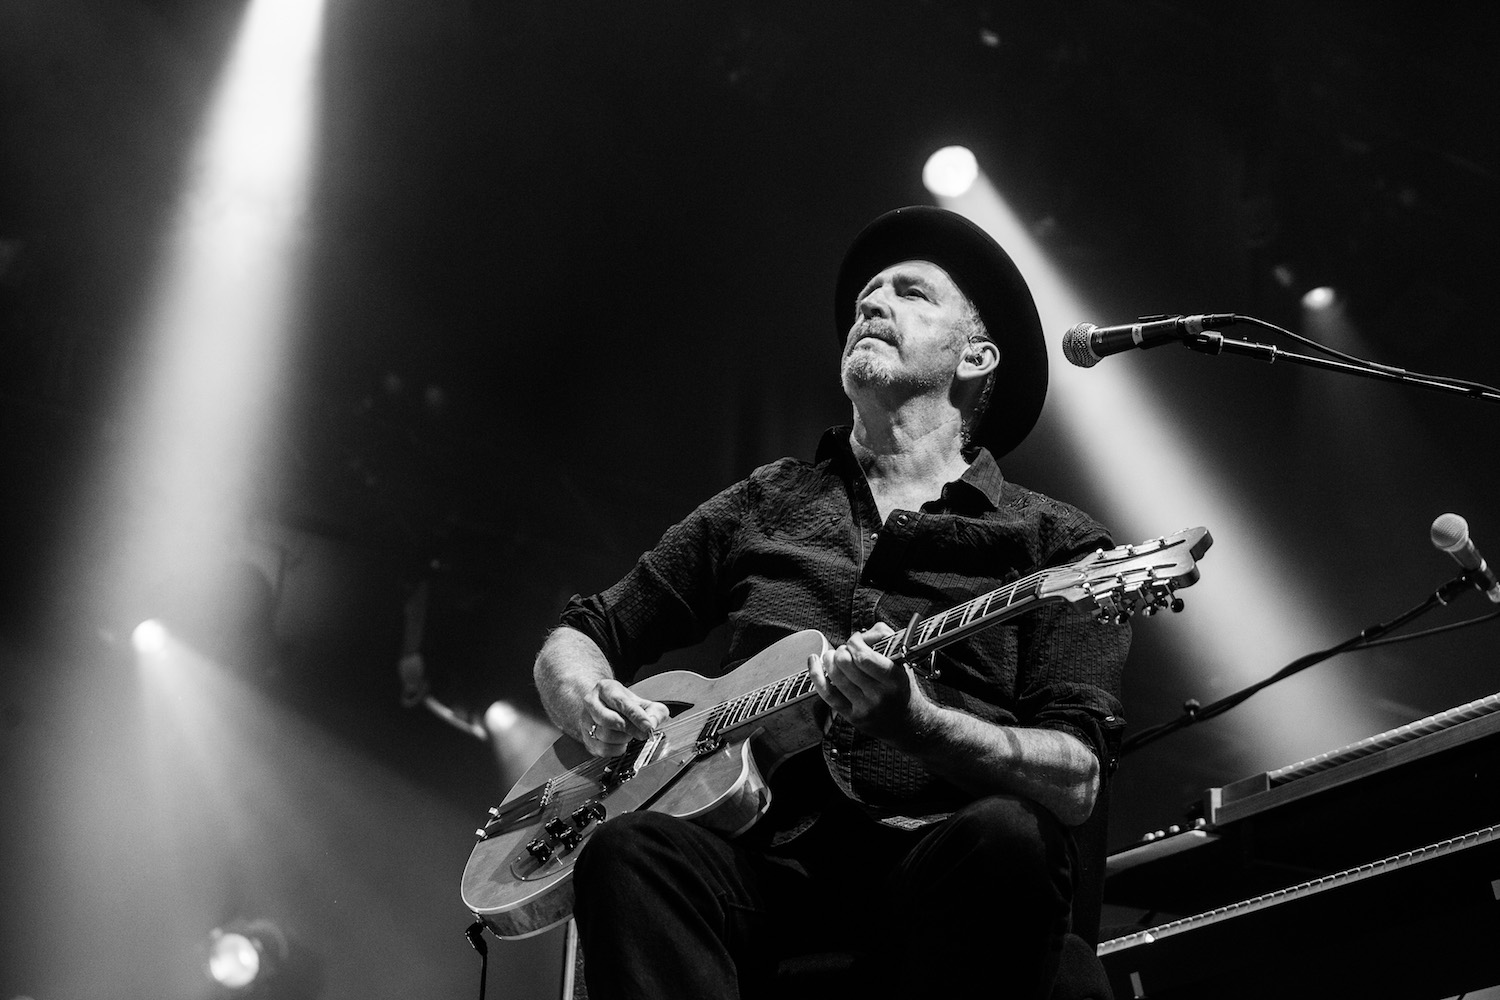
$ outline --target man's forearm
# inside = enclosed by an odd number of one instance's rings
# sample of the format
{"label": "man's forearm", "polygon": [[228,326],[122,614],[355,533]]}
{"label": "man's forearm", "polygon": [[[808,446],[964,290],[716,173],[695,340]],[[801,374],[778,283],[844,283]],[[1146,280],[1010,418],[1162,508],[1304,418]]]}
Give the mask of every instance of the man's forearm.
{"label": "man's forearm", "polygon": [[1096,757],[1076,736],[1056,730],[996,725],[947,707],[928,702],[915,714],[910,735],[892,742],[922,760],[930,769],[967,791],[986,795],[1001,792],[1022,795],[1046,807],[1066,825],[1077,826],[1090,816],[1099,787],[1099,766]]}
{"label": "man's forearm", "polygon": [[583,739],[588,725],[584,720],[585,696],[600,680],[614,678],[614,672],[599,646],[585,634],[566,626],[560,626],[549,634],[534,664],[534,680],[544,708],[554,725],[576,739]]}

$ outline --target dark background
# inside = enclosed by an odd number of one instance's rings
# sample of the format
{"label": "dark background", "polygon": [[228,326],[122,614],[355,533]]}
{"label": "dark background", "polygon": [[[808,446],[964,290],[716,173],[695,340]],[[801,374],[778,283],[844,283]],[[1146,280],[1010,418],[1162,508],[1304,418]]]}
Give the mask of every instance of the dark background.
{"label": "dark background", "polygon": [[[691,505],[776,456],[809,454],[820,429],[848,418],[835,376],[830,287],[843,247],[864,222],[892,206],[929,201],[918,174],[930,150],[966,143],[1050,259],[1104,314],[1063,318],[1107,324],[1157,312],[1241,312],[1307,333],[1297,296],[1316,279],[1340,288],[1366,355],[1387,364],[1500,384],[1494,321],[1499,177],[1494,17],[1481,4],[820,2],[721,4],[332,0],[326,16],[314,193],[298,234],[304,293],[260,522],[298,557],[264,596],[275,650],[211,697],[196,723],[222,734],[218,752],[247,775],[216,820],[150,809],[137,686],[111,623],[57,584],[56,559],[121,415],[114,408],[203,104],[231,43],[242,4],[212,0],[0,2],[0,457],[5,469],[5,791],[7,940],[0,993],[185,996],[203,989],[179,965],[184,941],[237,914],[276,911],[319,958],[325,995],[463,995],[474,975],[457,888],[472,823],[499,791],[489,748],[400,700],[401,607],[421,580],[432,587],[426,642],[435,693],[465,712],[502,697],[535,712],[529,661],[567,595],[606,586]],[[1219,537],[1198,587],[1213,588],[1215,554],[1265,546],[1289,575],[1255,584],[1304,596],[1321,630],[1266,647],[1307,652],[1415,605],[1454,572],[1425,536],[1437,513],[1463,512],[1479,545],[1500,552],[1494,405],[1305,369],[1167,350],[1105,360],[1150,387],[1162,421],[1211,459],[1221,491],[1197,518],[1213,529],[1218,506],[1263,527],[1264,537]],[[1127,757],[1116,787],[1110,839],[1118,847],[1179,818],[1201,791],[1493,693],[1500,685],[1494,625],[1334,660],[1222,719]],[[1235,663],[1204,659],[1160,620],[1140,625],[1124,691],[1132,731],[1174,717],[1183,698],[1217,699],[1288,659],[1242,642]],[[1100,487],[1052,410],[1029,441],[1002,463],[1008,477],[1093,510],[1127,541],[1183,526],[1137,518],[1151,483],[1126,498]],[[1290,701],[1310,713],[1296,743],[1255,738]],[[1233,610],[1235,628],[1272,638],[1284,626],[1252,600]],[[1151,448],[1150,427],[1124,413],[1097,433]],[[1485,602],[1469,595],[1429,623],[1482,614]]]}

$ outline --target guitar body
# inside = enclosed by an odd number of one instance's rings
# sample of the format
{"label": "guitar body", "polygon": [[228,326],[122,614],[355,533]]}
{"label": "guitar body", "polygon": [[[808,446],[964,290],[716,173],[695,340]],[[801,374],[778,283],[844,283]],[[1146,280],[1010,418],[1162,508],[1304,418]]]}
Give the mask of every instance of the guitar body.
{"label": "guitar body", "polygon": [[[631,686],[634,692],[671,707],[674,719],[651,741],[610,762],[593,757],[572,737],[562,736],[528,769],[502,803],[470,857],[462,883],[463,902],[501,938],[520,938],[543,932],[572,916],[572,866],[594,829],[608,819],[640,808],[688,819],[732,837],[751,827],[771,805],[766,779],[788,757],[819,744],[822,735],[809,698],[725,734],[700,748],[710,709],[802,672],[808,656],[828,649],[827,639],[817,630],[805,630],[783,638],[723,677],[709,678],[687,671],[665,671]],[[606,768],[628,759],[632,773],[616,783]],[[595,804],[605,815],[578,822],[574,814]],[[528,846],[545,844],[546,860]]]}

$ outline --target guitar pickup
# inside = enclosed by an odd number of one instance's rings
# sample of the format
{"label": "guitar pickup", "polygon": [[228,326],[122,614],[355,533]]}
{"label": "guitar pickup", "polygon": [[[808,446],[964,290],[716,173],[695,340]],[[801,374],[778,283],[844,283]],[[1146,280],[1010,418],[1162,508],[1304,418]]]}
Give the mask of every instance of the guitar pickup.
{"label": "guitar pickup", "polygon": [[653,755],[663,739],[663,733],[654,733],[646,740],[632,740],[628,745],[626,751],[610,763],[599,780],[604,789],[611,790],[634,777],[640,769],[649,764]]}

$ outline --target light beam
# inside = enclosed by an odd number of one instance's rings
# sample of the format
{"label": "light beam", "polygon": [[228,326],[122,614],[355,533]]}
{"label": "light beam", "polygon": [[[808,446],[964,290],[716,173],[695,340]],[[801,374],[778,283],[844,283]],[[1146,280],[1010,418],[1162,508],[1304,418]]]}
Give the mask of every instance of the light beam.
{"label": "light beam", "polygon": [[[1200,524],[1210,528],[1216,543],[1206,557],[1202,581],[1188,595],[1190,612],[1162,627],[1203,683],[1187,692],[1207,703],[1273,673],[1289,661],[1342,640],[1314,610],[1319,603],[1298,584],[1297,565],[1273,544],[1277,532],[1226,477],[1221,458],[1164,417],[1168,410],[1152,382],[1134,377],[1129,365],[1107,363],[1083,371],[1067,363],[1060,352],[1061,333],[1084,317],[1105,315],[1070,287],[981,170],[972,188],[962,197],[939,199],[988,231],[1006,248],[1029,283],[1051,345],[1051,409],[1082,459],[1080,465],[1117,512],[1112,529],[1127,542]],[[1265,691],[1213,724],[1269,761],[1285,763],[1382,730],[1385,725],[1335,673],[1311,671]]]}

